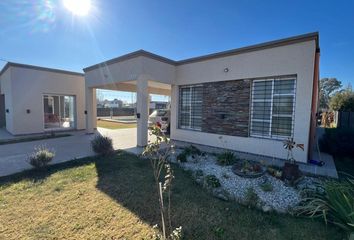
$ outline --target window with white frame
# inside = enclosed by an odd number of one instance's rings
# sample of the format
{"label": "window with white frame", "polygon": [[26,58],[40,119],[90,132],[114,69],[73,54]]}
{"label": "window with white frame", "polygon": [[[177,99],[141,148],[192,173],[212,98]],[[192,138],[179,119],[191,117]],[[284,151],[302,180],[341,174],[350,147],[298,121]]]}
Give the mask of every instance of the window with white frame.
{"label": "window with white frame", "polygon": [[252,97],[251,120],[250,136],[259,137],[281,139],[294,136],[293,135],[295,100],[296,88],[296,77],[288,78],[276,78],[270,79],[254,80],[252,86]]}
{"label": "window with white frame", "polygon": [[190,85],[188,86],[181,86],[179,89],[179,116],[178,118],[179,128],[184,129],[196,130],[200,131],[202,122],[202,105],[203,89],[202,85]]}

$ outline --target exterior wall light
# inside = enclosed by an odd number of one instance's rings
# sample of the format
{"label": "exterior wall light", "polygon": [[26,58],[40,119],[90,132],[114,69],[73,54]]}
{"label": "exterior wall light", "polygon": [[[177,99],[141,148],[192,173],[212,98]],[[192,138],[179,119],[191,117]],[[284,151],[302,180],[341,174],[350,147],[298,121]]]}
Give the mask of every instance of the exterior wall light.
{"label": "exterior wall light", "polygon": [[226,73],[229,72],[229,68],[224,68],[224,72]]}

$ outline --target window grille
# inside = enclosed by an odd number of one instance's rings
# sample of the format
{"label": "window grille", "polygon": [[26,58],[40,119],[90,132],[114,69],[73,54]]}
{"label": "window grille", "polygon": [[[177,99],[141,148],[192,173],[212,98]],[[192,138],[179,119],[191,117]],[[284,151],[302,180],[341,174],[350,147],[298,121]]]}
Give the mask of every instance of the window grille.
{"label": "window grille", "polygon": [[196,130],[201,131],[202,117],[202,105],[203,89],[202,85],[189,85],[187,86],[181,86],[179,89],[179,114],[178,116],[179,128],[183,129]]}
{"label": "window grille", "polygon": [[259,137],[281,139],[293,136],[295,103],[296,87],[296,79],[294,78],[282,78],[266,79],[254,80],[252,84],[252,96],[251,119],[250,135],[254,137]]}

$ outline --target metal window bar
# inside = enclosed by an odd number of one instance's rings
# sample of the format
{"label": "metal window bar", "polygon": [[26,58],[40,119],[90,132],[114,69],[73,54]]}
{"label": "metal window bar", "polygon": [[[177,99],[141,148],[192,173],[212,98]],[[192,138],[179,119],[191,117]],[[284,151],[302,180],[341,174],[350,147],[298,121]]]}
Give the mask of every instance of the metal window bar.
{"label": "metal window bar", "polygon": [[187,86],[181,86],[179,89],[179,109],[178,120],[179,124],[178,125],[180,129],[194,130],[201,131],[202,109],[202,99],[203,89],[202,85],[189,85]]}
{"label": "metal window bar", "polygon": [[294,77],[286,78],[278,78],[254,80],[252,83],[251,121],[250,136],[255,137],[282,139],[293,136],[294,127],[294,121],[296,86],[296,78]]}

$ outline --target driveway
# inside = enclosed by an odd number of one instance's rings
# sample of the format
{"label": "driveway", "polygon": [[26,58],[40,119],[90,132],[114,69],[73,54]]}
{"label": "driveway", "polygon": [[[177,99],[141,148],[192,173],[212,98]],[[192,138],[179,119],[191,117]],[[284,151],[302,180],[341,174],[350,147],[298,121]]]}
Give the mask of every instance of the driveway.
{"label": "driveway", "polygon": [[[35,147],[41,145],[45,145],[49,148],[53,148],[56,154],[51,164],[63,162],[75,159],[94,155],[91,149],[90,142],[94,136],[93,134],[89,135],[85,133],[85,131],[72,132],[73,136],[26,142],[18,143],[14,144],[0,145],[0,176],[5,176],[31,168],[31,166],[26,160],[28,155],[33,152]],[[97,130],[100,134],[112,137],[114,149],[122,149],[134,153],[141,153],[142,149],[136,147],[136,128],[112,130],[100,128]]]}

